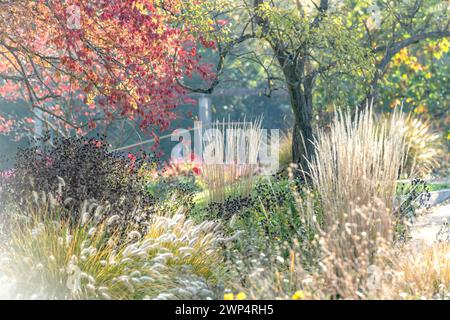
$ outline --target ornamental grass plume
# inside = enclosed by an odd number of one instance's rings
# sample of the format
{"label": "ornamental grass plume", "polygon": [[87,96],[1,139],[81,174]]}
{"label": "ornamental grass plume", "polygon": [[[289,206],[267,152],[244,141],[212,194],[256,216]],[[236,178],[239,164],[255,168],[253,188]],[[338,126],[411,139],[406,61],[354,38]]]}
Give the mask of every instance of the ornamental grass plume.
{"label": "ornamental grass plume", "polygon": [[289,167],[289,165],[293,162],[292,151],[292,143],[293,139],[292,136],[292,131],[288,131],[288,132],[283,134],[281,138],[279,152],[279,161],[280,167],[281,169],[285,169]]}
{"label": "ornamental grass plume", "polygon": [[[320,193],[325,214],[324,218],[326,226],[330,227],[337,223],[343,226],[348,223],[346,214],[355,206],[362,206],[374,204],[375,199],[381,200],[391,212],[393,204],[392,198],[396,191],[397,181],[402,171],[407,151],[407,141],[403,129],[405,118],[400,112],[396,111],[389,120],[375,122],[372,107],[356,113],[353,119],[350,114],[337,113],[329,132],[319,131],[315,145],[316,150],[313,159],[309,164],[309,170],[314,188]],[[376,219],[380,217],[372,217]]]}
{"label": "ornamental grass plume", "polygon": [[434,169],[439,168],[441,159],[445,156],[445,152],[441,135],[433,131],[431,123],[427,120],[423,120],[415,118],[410,114],[406,119],[404,129],[408,142],[408,154],[405,165],[405,172],[409,173],[411,176],[426,177],[430,175]]}
{"label": "ornamental grass plume", "polygon": [[208,198],[211,203],[223,203],[227,198],[235,196],[248,196],[252,192],[257,166],[258,168],[258,154],[261,144],[262,138],[261,119],[258,119],[254,122],[218,122],[213,123],[211,130],[206,132],[206,137],[209,144],[205,145],[205,151],[211,151],[210,159],[205,159],[202,169],[202,176],[208,190]]}
{"label": "ornamental grass plume", "polygon": [[[235,263],[238,270],[244,266],[248,268],[239,272],[245,278],[240,281],[246,285],[237,285],[232,289],[245,292],[250,299],[363,299],[399,297],[392,285],[397,274],[390,266],[393,257],[391,244],[379,230],[374,230],[373,225],[383,228],[384,224],[379,221],[375,221],[370,218],[376,216],[385,217],[386,209],[382,201],[375,201],[376,205],[355,207],[348,213],[349,221],[343,228],[337,223],[325,231],[320,225],[320,221],[314,218],[312,196],[306,196],[297,207],[299,213],[305,224],[304,227],[315,230],[316,234],[312,241],[302,242],[296,239],[290,244],[286,242],[276,244],[266,252],[260,252],[258,256],[253,255],[249,260],[243,257]],[[312,216],[309,222],[305,221]]]}
{"label": "ornamental grass plume", "polygon": [[386,285],[393,281],[387,265],[388,258],[391,253],[393,228],[390,217],[390,212],[383,201],[374,199],[371,204],[352,207],[348,213],[344,214],[345,221],[344,225],[337,223],[320,232],[317,239],[320,256],[318,263],[318,268],[314,276],[316,287],[320,292],[321,299],[326,297],[342,299],[370,299],[382,294],[388,294]]}
{"label": "ornamental grass plume", "polygon": [[450,299],[450,243],[446,242],[436,242],[429,245],[424,243],[416,244],[408,244],[396,250],[390,263],[400,276],[392,285],[398,297],[405,299]]}
{"label": "ornamental grass plume", "polygon": [[0,275],[15,285],[10,291],[11,298],[67,299],[188,299],[213,298],[221,267],[221,248],[217,240],[221,238],[219,226],[213,222],[195,223],[187,218],[182,211],[171,217],[156,215],[150,219],[145,234],[130,228],[123,238],[123,227],[119,230],[113,216],[106,220],[89,217],[82,223],[75,225],[61,215],[62,208],[49,202],[50,197],[46,197],[41,206],[31,206],[22,208],[32,212],[17,214],[10,224],[8,237],[0,245]]}
{"label": "ornamental grass plume", "polygon": [[312,183],[320,195],[323,208],[323,226],[321,226],[320,246],[325,258],[321,263],[321,278],[325,284],[323,288],[331,296],[345,298],[367,298],[373,295],[374,288],[369,288],[367,281],[371,276],[368,268],[372,265],[372,270],[379,270],[381,264],[376,262],[391,245],[394,237],[393,197],[396,191],[397,181],[402,171],[406,156],[408,143],[404,131],[405,118],[401,112],[395,111],[389,120],[376,121],[371,107],[358,112],[353,117],[348,113],[337,113],[329,132],[320,131],[315,142],[316,151],[313,159],[309,164]]}
{"label": "ornamental grass plume", "polygon": [[[289,299],[300,289],[308,298],[359,299],[368,299],[382,295],[391,296],[395,291],[389,285],[397,274],[389,269],[389,261],[392,247],[394,219],[392,212],[393,199],[396,189],[396,182],[402,170],[407,151],[407,142],[403,129],[404,117],[397,111],[389,121],[376,122],[371,108],[358,113],[353,117],[349,114],[338,113],[328,132],[320,131],[315,142],[316,151],[313,158],[309,163],[309,171],[313,189],[305,193],[305,198],[296,193],[296,209],[302,221],[302,228],[314,235],[312,241],[304,241],[300,238],[297,245],[283,245],[276,254],[264,254],[264,258],[255,261],[263,261],[247,272],[248,296],[252,298],[278,298]],[[320,208],[316,207],[312,197],[313,193],[318,193],[320,198]],[[265,261],[269,257],[279,256],[278,261]],[[285,252],[289,252],[288,260]]]}

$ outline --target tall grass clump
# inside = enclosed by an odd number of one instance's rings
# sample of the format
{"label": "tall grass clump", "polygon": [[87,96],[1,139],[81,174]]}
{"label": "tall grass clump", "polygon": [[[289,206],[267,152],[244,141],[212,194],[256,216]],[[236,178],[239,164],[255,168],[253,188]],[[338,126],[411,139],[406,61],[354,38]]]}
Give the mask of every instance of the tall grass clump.
{"label": "tall grass clump", "polygon": [[292,151],[292,131],[288,131],[288,132],[283,134],[280,142],[279,153],[279,164],[281,169],[285,169],[289,167],[289,165],[293,162]]}
{"label": "tall grass clump", "polygon": [[389,212],[382,200],[374,199],[373,204],[364,206],[354,206],[346,213],[347,221],[343,226],[337,223],[327,227],[323,222],[323,216],[317,206],[314,193],[307,190],[300,192],[294,190],[295,204],[292,209],[298,216],[299,222],[286,222],[286,230],[291,229],[292,242],[270,236],[266,240],[267,246],[261,247],[254,241],[235,255],[235,269],[241,280],[231,289],[235,292],[243,292],[251,299],[369,299],[376,298],[385,294],[390,297],[396,296],[390,285],[396,275],[389,267],[391,252],[391,232]]}
{"label": "tall grass clump", "polygon": [[258,154],[262,140],[261,119],[254,122],[218,122],[213,123],[211,130],[206,132],[206,140],[205,151],[211,154],[211,158],[204,161],[202,170],[203,178],[208,190],[208,198],[211,203],[223,203],[227,198],[231,197],[248,196],[252,192],[256,172],[258,167]]}
{"label": "tall grass clump", "polygon": [[421,120],[409,115],[406,119],[404,128],[407,139],[409,143],[409,151],[405,166],[405,171],[411,175],[421,177],[423,178],[428,176],[436,169],[440,167],[440,160],[444,158],[445,153],[441,135],[433,131],[430,121],[425,120]]}
{"label": "tall grass clump", "polygon": [[388,294],[386,287],[392,280],[392,275],[387,268],[387,262],[391,252],[393,233],[390,212],[383,201],[375,199],[370,204],[352,207],[345,215],[345,224],[336,223],[329,227],[320,231],[318,238],[318,246],[320,253],[319,264],[314,276],[316,282],[315,286],[320,293],[320,298],[359,299],[368,299],[375,298],[381,294]]}
{"label": "tall grass clump", "polygon": [[395,112],[390,120],[376,122],[374,117],[372,109],[371,108],[357,113],[353,118],[350,114],[338,113],[332,124],[329,132],[319,131],[317,138],[314,158],[308,166],[313,184],[321,196],[324,209],[326,225],[331,226],[336,223],[343,225],[348,222],[346,214],[355,206],[361,206],[373,204],[374,199],[379,199],[385,203],[388,209],[392,209],[393,197],[396,191],[396,182],[402,170],[407,150],[407,143],[403,128],[405,120],[401,113]]}
{"label": "tall grass clump", "polygon": [[[450,246],[448,242],[434,243],[430,245],[417,245],[409,244],[402,246],[394,247],[383,241],[376,243],[378,249],[376,254],[369,254],[370,241],[358,241],[353,260],[336,254],[334,242],[336,234],[322,234],[315,243],[322,257],[317,268],[313,269],[306,269],[302,263],[302,252],[304,248],[297,243],[291,246],[282,246],[271,255],[262,254],[254,258],[252,268],[246,269],[247,275],[245,285],[236,285],[231,291],[236,292],[244,292],[249,299],[387,299],[391,300],[432,299],[441,299],[448,300],[450,296]],[[281,253],[287,249],[287,256]],[[367,209],[359,208],[359,211]],[[359,235],[355,234],[355,240]]]}
{"label": "tall grass clump", "polygon": [[369,298],[375,295],[381,284],[370,284],[377,279],[376,273],[383,273],[383,264],[379,261],[391,245],[394,238],[393,198],[396,191],[397,179],[401,173],[407,152],[407,143],[403,128],[405,120],[402,114],[398,112],[394,113],[389,121],[376,121],[372,109],[369,108],[354,115],[338,113],[331,125],[329,132],[320,131],[317,136],[315,156],[309,164],[309,170],[313,186],[320,195],[323,209],[323,222],[319,229],[318,236],[320,256],[318,274],[320,280],[317,284],[323,295],[335,298]]}
{"label": "tall grass clump", "polygon": [[424,244],[413,245],[409,244],[396,251],[391,262],[394,268],[400,276],[392,285],[397,293],[403,298],[410,299],[450,299],[450,244],[447,242],[437,242],[430,245]]}
{"label": "tall grass clump", "polygon": [[195,299],[214,297],[218,274],[221,266],[220,231],[218,225],[213,222],[204,222],[198,225],[186,218],[182,211],[170,217],[155,215],[149,220],[145,233],[129,228],[125,236],[119,230],[120,218],[116,215],[110,216],[105,220],[90,214],[81,214],[83,218],[76,226],[61,214],[63,207],[49,203],[47,198],[39,200],[39,204],[30,204],[22,209],[27,210],[26,214],[17,213],[11,222],[7,239],[0,244],[0,275],[11,284],[10,292],[11,298],[68,299]]}

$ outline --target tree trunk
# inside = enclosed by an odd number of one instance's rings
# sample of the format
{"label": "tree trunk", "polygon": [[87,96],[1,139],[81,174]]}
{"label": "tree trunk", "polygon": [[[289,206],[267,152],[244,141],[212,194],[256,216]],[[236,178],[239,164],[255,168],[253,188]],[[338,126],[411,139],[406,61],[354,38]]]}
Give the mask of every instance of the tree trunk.
{"label": "tree trunk", "polygon": [[307,160],[311,159],[314,153],[314,146],[313,144],[314,138],[312,126],[313,115],[312,92],[312,88],[311,83],[305,82],[299,85],[288,85],[288,89],[290,97],[291,106],[294,113],[295,119],[293,134],[292,152],[293,162],[299,164],[303,170],[308,171],[308,164]]}

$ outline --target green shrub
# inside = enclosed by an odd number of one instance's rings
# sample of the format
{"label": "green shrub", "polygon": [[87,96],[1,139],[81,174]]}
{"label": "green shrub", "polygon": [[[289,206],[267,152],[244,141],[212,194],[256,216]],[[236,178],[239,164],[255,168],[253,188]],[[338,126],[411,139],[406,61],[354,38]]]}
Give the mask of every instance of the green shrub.
{"label": "green shrub", "polygon": [[176,213],[179,209],[181,207],[185,208],[189,213],[195,205],[194,198],[197,192],[201,190],[194,177],[189,177],[180,175],[182,176],[168,176],[170,177],[161,176],[154,178],[147,182],[145,187],[150,197],[154,199],[153,209],[159,212],[163,212],[167,215]]}
{"label": "green shrub", "polygon": [[397,186],[397,202],[399,202],[394,211],[393,214],[395,222],[395,236],[397,240],[407,240],[409,237],[410,230],[417,216],[420,209],[429,208],[429,201],[431,196],[429,192],[430,187],[429,187],[428,183],[420,179],[414,179],[409,183],[402,183]]}

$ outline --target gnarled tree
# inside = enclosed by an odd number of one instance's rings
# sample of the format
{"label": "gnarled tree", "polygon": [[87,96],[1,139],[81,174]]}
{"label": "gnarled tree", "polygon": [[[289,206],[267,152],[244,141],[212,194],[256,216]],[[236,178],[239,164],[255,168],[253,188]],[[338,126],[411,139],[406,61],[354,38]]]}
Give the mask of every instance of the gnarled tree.
{"label": "gnarled tree", "polygon": [[[260,63],[267,76],[268,94],[278,88],[284,88],[289,93],[292,110],[295,116],[293,143],[293,158],[295,162],[300,163],[306,168],[305,161],[313,152],[313,125],[314,109],[322,107],[313,105],[319,83],[338,81],[342,78],[351,79],[352,86],[359,86],[363,93],[358,105],[365,106],[367,101],[376,100],[379,89],[379,82],[389,71],[390,62],[403,48],[432,39],[439,39],[450,36],[448,1],[432,0],[427,1],[419,0],[387,1],[343,0],[236,0],[225,9],[217,7],[213,15],[214,19],[229,19],[230,23],[222,27],[227,36],[223,39],[217,39],[219,54],[216,74],[220,78],[225,72],[227,58],[232,56]],[[212,92],[213,87],[201,88],[188,88],[192,90],[206,93]],[[218,77],[212,86],[221,82]]]}

